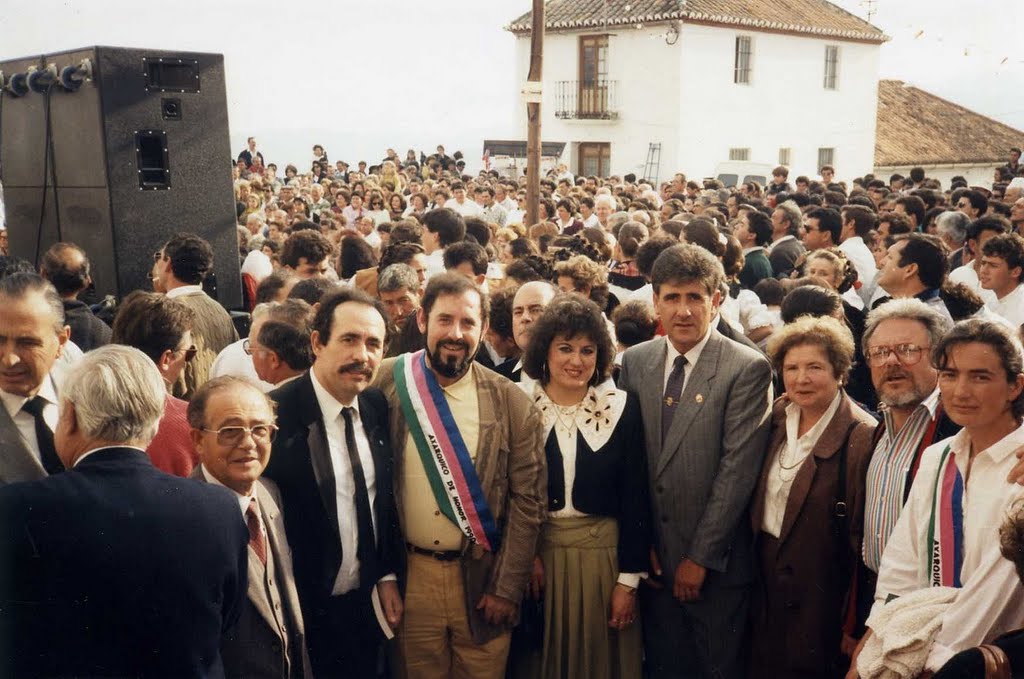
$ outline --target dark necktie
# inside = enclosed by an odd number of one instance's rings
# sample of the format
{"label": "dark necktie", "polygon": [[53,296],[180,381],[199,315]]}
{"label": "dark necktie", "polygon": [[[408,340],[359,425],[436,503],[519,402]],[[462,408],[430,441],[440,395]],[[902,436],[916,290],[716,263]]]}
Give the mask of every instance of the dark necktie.
{"label": "dark necktie", "polygon": [[672,423],[673,418],[678,406],[684,384],[686,359],[683,355],[678,355],[675,359],[665,389],[662,404],[662,443],[664,443]]}
{"label": "dark necktie", "polygon": [[246,521],[249,533],[249,546],[252,547],[262,564],[265,566],[267,562],[266,539],[260,526],[260,522],[257,513],[256,498],[252,497],[245,513]]}
{"label": "dark necktie", "polygon": [[54,443],[53,433],[45,421],[43,415],[43,410],[48,402],[42,397],[37,395],[23,405],[22,410],[30,414],[34,420],[36,437],[42,465],[46,471],[50,475],[65,471],[65,467],[57,454]]}
{"label": "dark necktie", "polygon": [[376,549],[371,510],[365,476],[356,442],[352,407],[346,407],[341,410],[345,421],[345,443],[352,470],[355,491],[354,495],[358,533],[357,556],[360,562],[360,581],[362,585],[371,584],[366,581],[375,571]]}

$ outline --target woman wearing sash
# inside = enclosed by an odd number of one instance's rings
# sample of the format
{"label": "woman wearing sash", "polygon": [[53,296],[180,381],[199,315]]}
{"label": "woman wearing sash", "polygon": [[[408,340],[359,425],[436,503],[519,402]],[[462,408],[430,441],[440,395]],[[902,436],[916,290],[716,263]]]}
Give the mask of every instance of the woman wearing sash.
{"label": "woman wearing sash", "polygon": [[761,575],[752,600],[752,650],[750,677],[842,677],[847,667],[841,652],[844,605],[861,544],[865,478],[876,421],[852,401],[843,388],[853,362],[854,342],[849,329],[835,318],[804,316],[778,330],[769,341],[769,357],[786,390],[773,406],[772,433],[752,506],[751,518]]}
{"label": "woman wearing sash", "polygon": [[647,569],[650,540],[646,461],[641,415],[636,397],[616,388],[609,376],[615,352],[602,314],[594,303],[569,293],[555,298],[536,323],[523,359],[524,376],[521,384],[544,417],[548,480],[549,517],[543,527],[529,593],[543,598],[544,626],[542,650],[531,677],[607,679],[641,677],[642,644],[636,593],[641,573]]}
{"label": "woman wearing sash", "polygon": [[882,557],[874,603],[867,623],[869,630],[858,648],[857,669],[867,677],[871,668],[891,664],[890,649],[901,647],[906,630],[895,611],[902,609],[900,598],[919,602],[925,590],[938,593],[954,588],[959,591],[938,615],[932,614],[915,637],[922,642],[919,661],[927,675],[939,669],[957,652],[988,642],[1006,632],[1024,627],[1024,594],[1013,563],[1001,557],[999,529],[1014,503],[1024,495],[1024,487],[1006,482],[1007,476],[1018,460],[1014,452],[1024,444],[1024,361],[1020,341],[1001,325],[984,319],[958,322],[932,349],[942,403],[950,419],[964,428],[957,434],[926,449],[909,496]]}

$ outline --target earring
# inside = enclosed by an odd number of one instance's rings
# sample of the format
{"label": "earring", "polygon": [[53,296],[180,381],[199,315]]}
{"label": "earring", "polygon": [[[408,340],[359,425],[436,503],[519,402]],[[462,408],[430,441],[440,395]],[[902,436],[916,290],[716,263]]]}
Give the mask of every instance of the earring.
{"label": "earring", "polygon": [[548,365],[546,361],[542,365],[542,382],[546,383],[550,380]]}

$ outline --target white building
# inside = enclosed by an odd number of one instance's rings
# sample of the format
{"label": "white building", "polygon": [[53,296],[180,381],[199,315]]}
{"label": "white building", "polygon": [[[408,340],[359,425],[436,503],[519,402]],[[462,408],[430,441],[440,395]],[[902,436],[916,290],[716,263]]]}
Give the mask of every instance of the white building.
{"label": "white building", "polygon": [[895,172],[906,177],[913,166],[923,167],[928,177],[939,180],[947,188],[953,176],[963,176],[970,186],[991,187],[995,169],[1007,163],[1010,149],[1024,144],[1024,132],[1016,129],[898,80],[881,80],[878,85],[879,90],[874,174],[885,181]]}
{"label": "white building", "polygon": [[[821,164],[833,164],[842,179],[869,173],[874,165],[879,45],[887,39],[880,30],[824,0],[744,0],[550,0],[546,3],[543,80],[542,139],[567,143],[562,158],[576,174],[632,174],[662,180],[679,170],[697,178],[714,175],[719,163],[734,160],[790,167],[791,179],[800,174],[815,176]],[[529,63],[531,17],[528,12],[505,27],[517,37],[518,80],[526,81]],[[525,107],[521,107],[520,128],[526,130]]]}

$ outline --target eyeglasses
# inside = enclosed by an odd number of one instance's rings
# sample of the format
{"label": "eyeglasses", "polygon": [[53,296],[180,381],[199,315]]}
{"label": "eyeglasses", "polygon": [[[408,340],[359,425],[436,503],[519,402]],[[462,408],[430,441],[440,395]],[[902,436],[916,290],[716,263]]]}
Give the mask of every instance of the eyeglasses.
{"label": "eyeglasses", "polygon": [[261,347],[252,348],[250,339],[245,339],[243,342],[242,347],[245,354],[252,356],[256,352],[261,350],[265,351],[265,349]]}
{"label": "eyeglasses", "polygon": [[241,442],[246,434],[250,434],[256,442],[271,442],[275,439],[278,429],[275,425],[269,424],[258,424],[251,427],[237,426],[227,426],[216,430],[203,428],[202,431],[217,434],[217,443],[221,445],[236,445]]}
{"label": "eyeglasses", "polygon": [[184,349],[179,349],[174,351],[174,353],[180,353],[184,352],[185,361],[188,362],[192,361],[198,353],[198,348],[194,345]]}
{"label": "eyeglasses", "polygon": [[900,344],[893,346],[880,346],[869,349],[865,354],[868,364],[876,367],[884,365],[888,360],[890,354],[895,354],[899,362],[904,365],[909,366],[915,365],[921,360],[923,352],[931,347],[922,347],[915,344]]}

